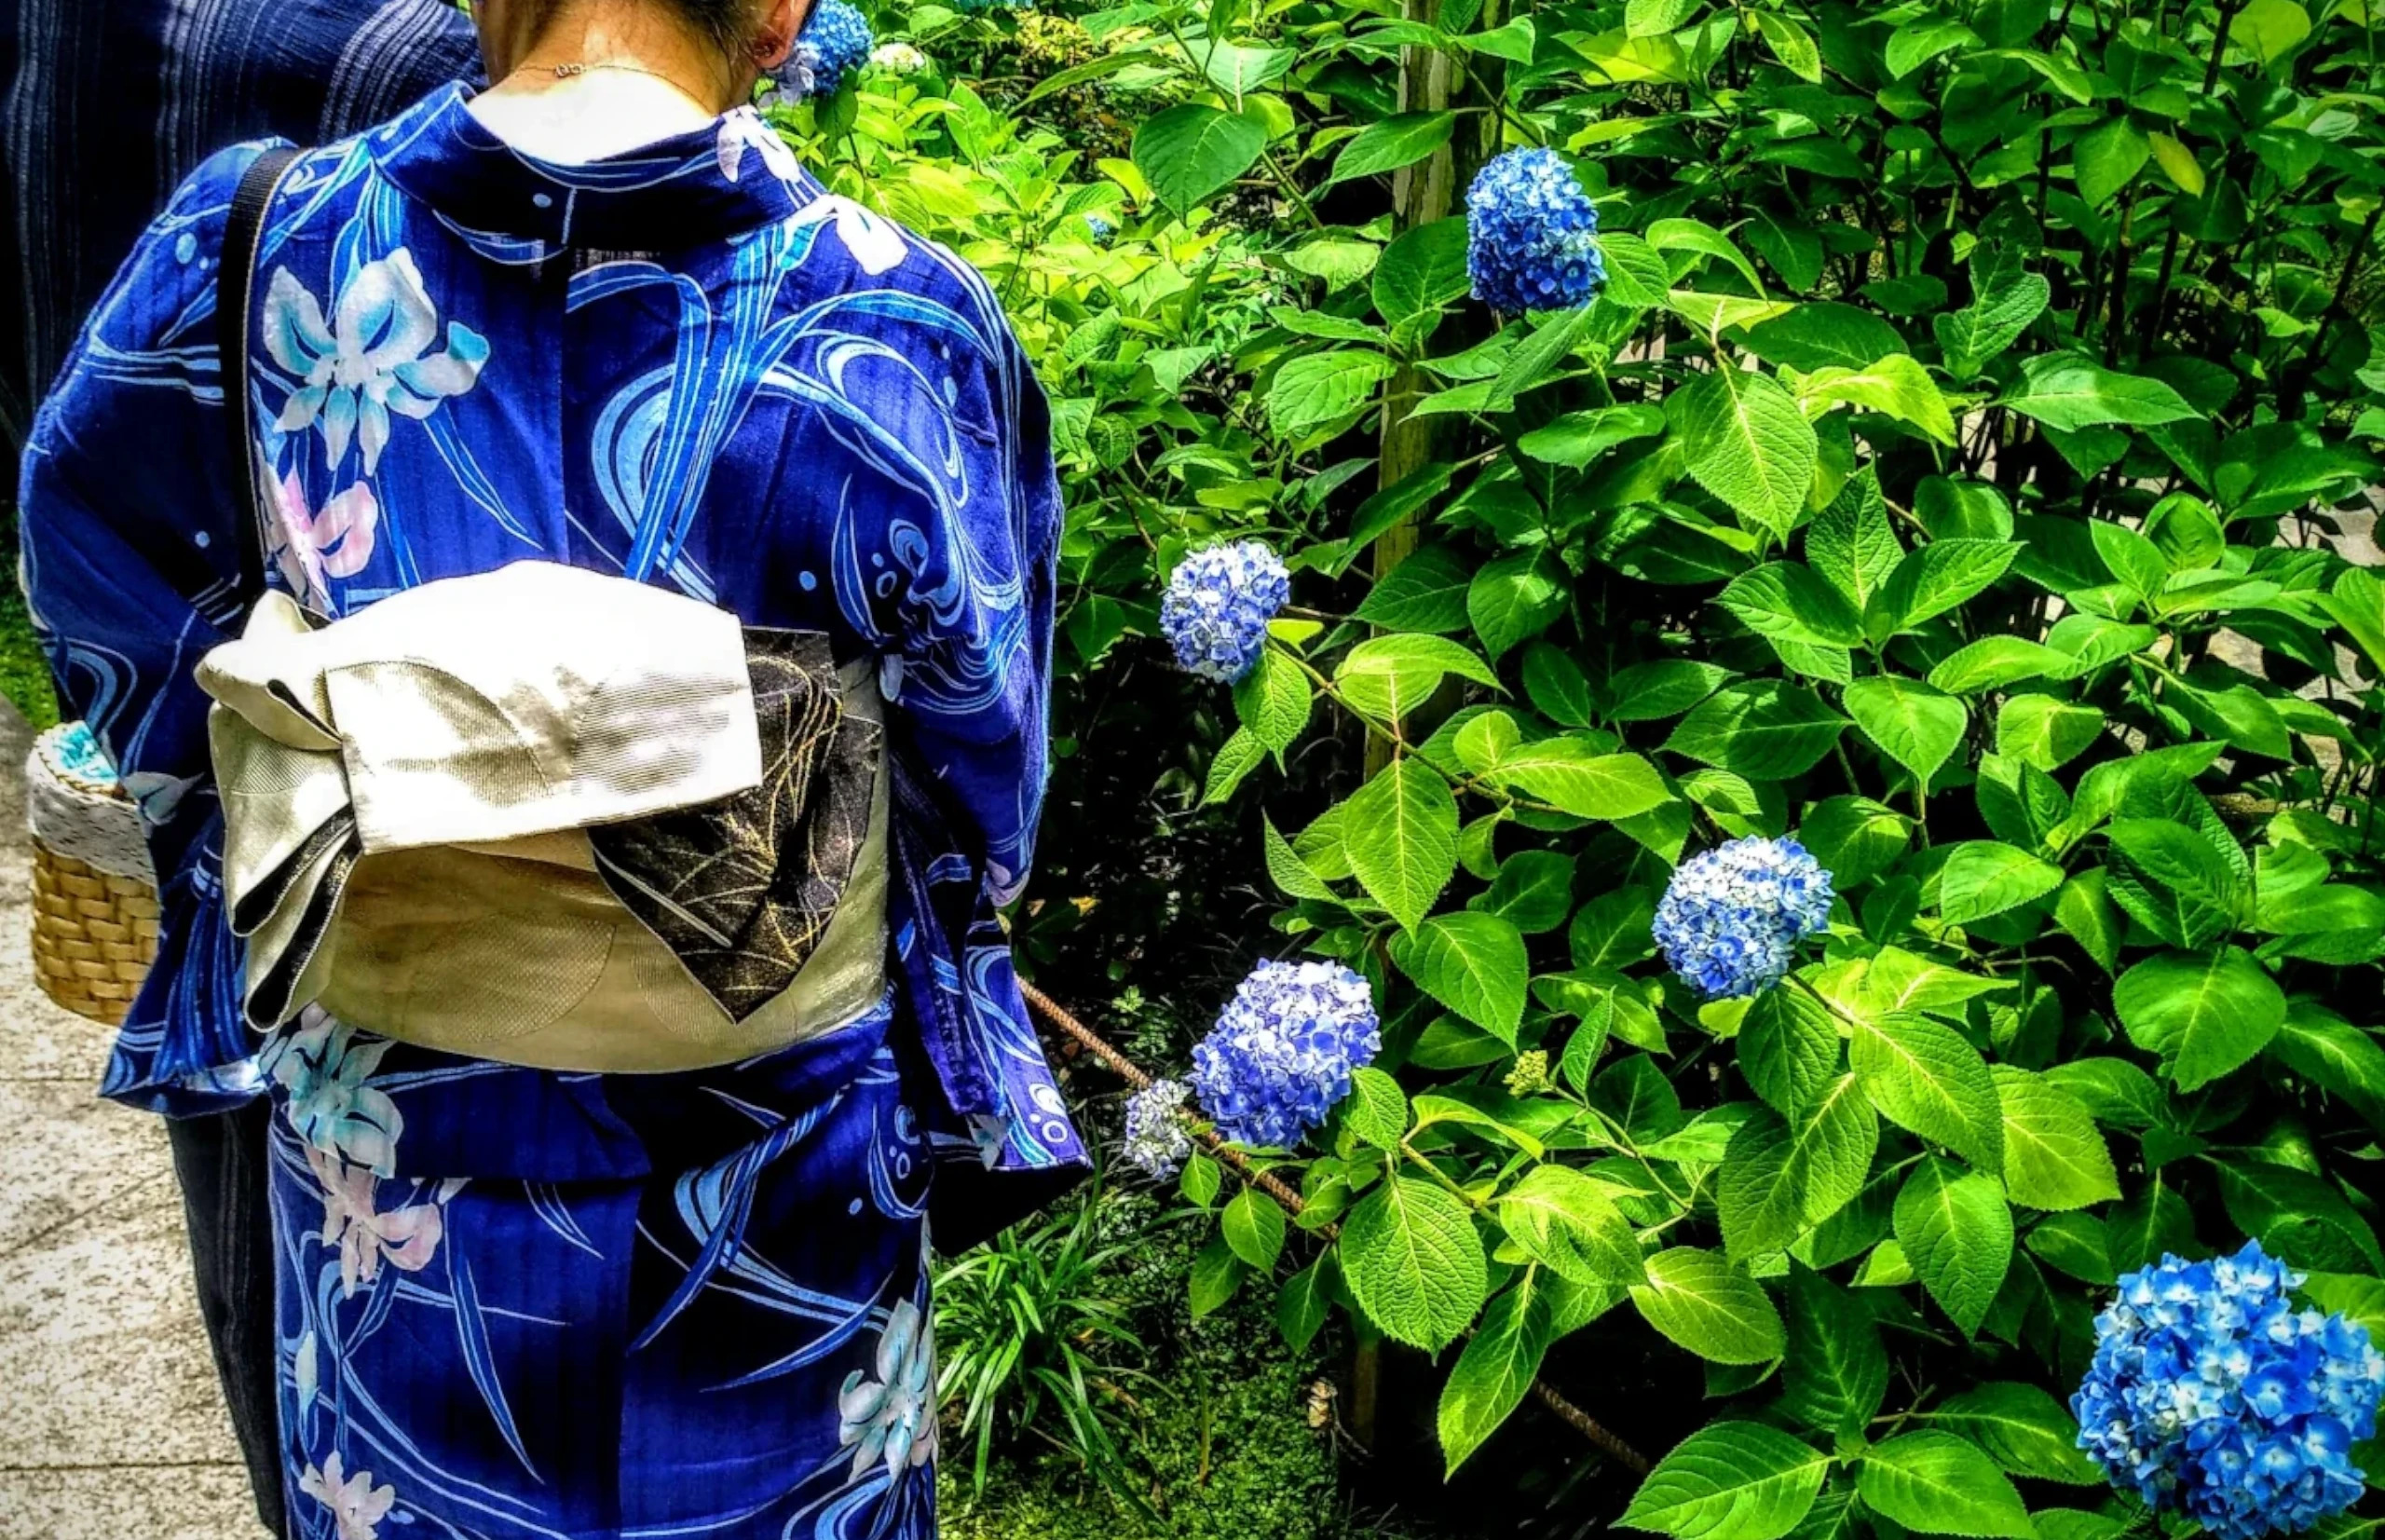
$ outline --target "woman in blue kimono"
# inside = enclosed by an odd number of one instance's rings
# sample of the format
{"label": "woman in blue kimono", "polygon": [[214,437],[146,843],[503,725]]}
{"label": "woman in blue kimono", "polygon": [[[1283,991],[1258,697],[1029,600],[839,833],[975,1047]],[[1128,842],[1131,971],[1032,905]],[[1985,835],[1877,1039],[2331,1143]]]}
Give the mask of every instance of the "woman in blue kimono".
{"label": "woman in blue kimono", "polygon": [[[379,128],[301,157],[266,211],[246,379],[220,379],[211,335],[226,211],[254,144],[207,162],[149,231],[91,320],[27,446],[22,493],[25,576],[64,698],[109,748],[150,827],[165,907],[159,959],[119,1038],[103,1094],[173,1115],[271,1097],[279,1428],[293,1532],[305,1537],[932,1536],[935,1393],[925,1250],[932,1194],[939,1244],[967,1245],[1066,1185],[1083,1159],[1022,1006],[996,912],[1023,885],[1041,802],[1058,510],[1043,398],[985,281],[953,255],[822,189],[743,102],[792,44],[802,0],[477,0],[494,89],[442,90]],[[631,1077],[534,1070],[388,1042],[313,1011],[262,1041],[239,1024],[239,952],[223,914],[222,829],[194,663],[238,627],[236,419],[268,495],[270,579],[333,618],[418,583],[545,558],[675,588],[760,625],[827,631],[842,657],[875,659],[893,743],[892,990],[877,1010],[829,1035],[721,1070]]]}

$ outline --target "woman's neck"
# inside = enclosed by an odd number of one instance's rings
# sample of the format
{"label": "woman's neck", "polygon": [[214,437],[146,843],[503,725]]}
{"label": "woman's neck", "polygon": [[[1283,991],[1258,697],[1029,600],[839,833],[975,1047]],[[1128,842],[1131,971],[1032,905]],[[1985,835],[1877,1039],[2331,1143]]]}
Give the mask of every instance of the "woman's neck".
{"label": "woman's neck", "polygon": [[570,8],[511,61],[506,76],[470,101],[470,109],[491,131],[527,155],[565,163],[593,160],[699,129],[751,94],[750,75],[731,73],[717,49],[662,18],[665,7],[588,5]]}

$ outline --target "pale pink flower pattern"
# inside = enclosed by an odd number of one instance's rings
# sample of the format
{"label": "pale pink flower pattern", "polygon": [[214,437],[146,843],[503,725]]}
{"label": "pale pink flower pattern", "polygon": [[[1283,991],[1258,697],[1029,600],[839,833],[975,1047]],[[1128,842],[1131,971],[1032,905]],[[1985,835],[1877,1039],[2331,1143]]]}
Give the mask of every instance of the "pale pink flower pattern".
{"label": "pale pink flower pattern", "polygon": [[344,1476],[342,1457],[335,1451],[328,1456],[320,1469],[310,1465],[302,1473],[300,1491],[332,1508],[335,1521],[337,1540],[378,1540],[378,1523],[392,1508],[396,1498],[394,1486],[375,1487],[370,1470],[361,1470],[351,1478]]}
{"label": "pale pink flower pattern", "polygon": [[371,485],[361,482],[334,496],[320,511],[310,511],[303,486],[294,472],[285,476],[275,489],[276,518],[268,533],[269,551],[296,597],[319,610],[329,606],[327,578],[350,578],[364,568],[373,554],[380,511]]}
{"label": "pale pink flower pattern", "polygon": [[384,1259],[402,1271],[418,1272],[432,1261],[443,1233],[443,1211],[436,1201],[382,1212],[375,1209],[376,1179],[369,1168],[351,1165],[337,1156],[310,1146],[307,1156],[323,1192],[325,1209],[320,1242],[339,1247],[344,1296],[352,1297],[358,1285],[375,1280]]}

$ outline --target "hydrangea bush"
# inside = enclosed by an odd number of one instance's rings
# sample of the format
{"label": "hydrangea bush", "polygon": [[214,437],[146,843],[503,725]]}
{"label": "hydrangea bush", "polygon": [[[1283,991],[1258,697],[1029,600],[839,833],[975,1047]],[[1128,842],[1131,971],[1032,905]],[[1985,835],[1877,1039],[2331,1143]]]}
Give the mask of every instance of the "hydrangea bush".
{"label": "hydrangea bush", "polygon": [[1288,595],[1288,576],[1281,560],[1261,541],[1242,540],[1193,552],[1179,564],[1170,578],[1160,609],[1160,626],[1172,646],[1179,666],[1201,676],[1232,683],[1247,675],[1261,655],[1270,624]]}
{"label": "hydrangea bush", "polygon": [[1798,942],[1827,930],[1833,900],[1831,875],[1794,839],[1750,837],[1730,841],[1683,862],[1673,872],[1656,911],[1651,933],[1667,964],[1704,1000],[1755,997],[1788,975]]}
{"label": "hydrangea bush", "polygon": [[868,20],[850,0],[817,0],[801,32],[797,50],[803,66],[811,73],[811,90],[822,96],[834,96],[847,73],[860,68],[871,60],[875,40]]}
{"label": "hydrangea bush", "polygon": [[1225,1138],[1255,1147],[1289,1147],[1320,1123],[1351,1089],[1353,1072],[1371,1063],[1381,1045],[1370,985],[1355,972],[1335,962],[1263,962],[1244,981],[1208,1035],[1194,1048],[1192,1084],[1201,1107]]}
{"label": "hydrangea bush", "polygon": [[[2342,1331],[2385,1329],[2375,1150],[2385,1136],[2385,836],[2377,815],[2385,597],[2366,525],[2385,430],[2385,359],[2377,359],[2384,88],[2365,7],[2294,0],[2136,4],[1609,0],[1549,7],[1259,7],[1179,0],[1080,8],[1083,61],[1029,64],[1013,14],[935,6],[872,13],[880,32],[933,49],[935,76],[886,72],[775,117],[831,184],[939,239],[988,273],[1043,378],[1070,505],[1059,589],[1054,806],[1092,806],[1097,760],[1136,817],[1056,820],[1013,937],[1056,991],[1097,1013],[1103,977],[1211,1018],[1233,990],[1199,958],[1335,965],[1366,981],[1379,1047],[1298,1056],[1233,1006],[1177,1111],[1144,1102],[1132,1147],[1216,1217],[1192,1306],[1271,1288],[1291,1342],[1327,1329],[1430,1358],[1447,1462],[1601,1460],[1527,1399],[1535,1374],[1657,1458],[1653,1475],[1570,1484],[1572,1514],[1697,1540],[1937,1534],[2102,1540],[2187,1515],[2082,1450],[2071,1397],[2093,1393],[2100,1312],[2124,1274],[2235,1254],[2248,1238],[2305,1278],[2286,1291],[2321,1362],[2351,1362]],[[2256,1507],[2205,1524],[2281,1524],[2339,1493],[2326,1431],[2286,1450],[2258,1392],[2213,1399],[2201,1448],[2301,1463],[2228,1485]],[[1660,1408],[1612,1393],[1581,1333],[1665,1355],[1683,1395]],[[1175,1141],[1189,1115],[1248,1143],[1305,1204],[1288,1224],[1237,1169]],[[1182,878],[1225,868],[1274,890],[1266,922],[1235,929],[1247,889]],[[1129,934],[1129,915],[1204,918]]]}
{"label": "hydrangea bush", "polygon": [[1588,304],[1606,277],[1597,239],[1597,209],[1562,157],[1538,147],[1511,150],[1493,157],[1478,174],[1467,194],[1467,265],[1474,296],[1502,312],[1572,308]]}
{"label": "hydrangea bush", "polygon": [[2374,1436],[2385,1366],[2365,1328],[2341,1314],[2295,1308],[2292,1294],[2308,1281],[2249,1242],[2235,1255],[2191,1263],[2173,1254],[2120,1278],[2114,1302],[2096,1317],[2097,1346],[2083,1384],[2070,1403],[2080,1425],[2079,1444],[2117,1485],[2157,1511],[2180,1511],[2223,1540],[2256,1540],[2267,1533],[2297,1533],[2351,1507],[2363,1494],[2363,1472],[2352,1461],[2353,1447]]}

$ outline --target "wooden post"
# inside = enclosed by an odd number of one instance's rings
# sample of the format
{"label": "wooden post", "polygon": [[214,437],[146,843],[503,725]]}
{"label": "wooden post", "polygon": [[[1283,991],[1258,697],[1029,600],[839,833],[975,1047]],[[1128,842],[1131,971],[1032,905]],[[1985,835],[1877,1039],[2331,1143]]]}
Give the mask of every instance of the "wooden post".
{"label": "wooden post", "polygon": [[[1394,172],[1394,235],[1451,216],[1456,210],[1462,177],[1469,177],[1497,136],[1495,116],[1484,113],[1465,120],[1450,141],[1426,159]],[[1413,363],[1405,363],[1393,375],[1382,413],[1377,488],[1390,487],[1434,459],[1437,420],[1411,418],[1407,410],[1428,388],[1428,376]],[[1466,94],[1457,89],[1457,62],[1448,51],[1412,45],[1402,48],[1397,107],[1402,113],[1448,110]],[[1420,541],[1413,516],[1401,521],[1372,542],[1369,567],[1378,582],[1414,552]],[[1404,0],[1405,19],[1430,24],[1438,19],[1441,0]],[[1366,749],[1366,769],[1370,777],[1390,761],[1389,745],[1379,736],[1370,735]],[[1499,0],[1484,0],[1480,25],[1497,25]]]}

